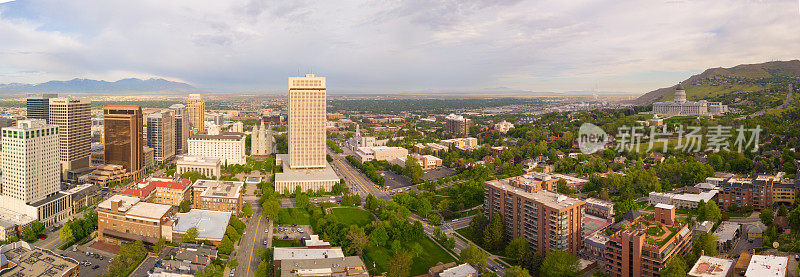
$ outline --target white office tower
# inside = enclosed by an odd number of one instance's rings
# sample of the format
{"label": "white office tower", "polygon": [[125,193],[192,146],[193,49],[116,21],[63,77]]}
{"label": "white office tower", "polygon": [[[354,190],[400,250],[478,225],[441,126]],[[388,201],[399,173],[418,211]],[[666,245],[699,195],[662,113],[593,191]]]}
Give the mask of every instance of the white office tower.
{"label": "white office tower", "polygon": [[171,110],[164,110],[159,112],[150,114],[147,117],[147,146],[154,150],[154,158],[157,163],[162,164],[171,160],[175,155],[175,121]]}
{"label": "white office tower", "polygon": [[187,153],[188,147],[189,127],[188,116],[185,105],[181,104],[175,104],[169,107],[173,114],[175,121],[174,128],[175,126],[175,154],[178,155]]}
{"label": "white office tower", "polygon": [[289,165],[292,169],[313,168],[323,168],[327,165],[326,154],[326,79],[322,77],[316,77],[312,74],[308,74],[304,77],[290,77],[288,81],[289,91],[288,134],[288,143]]}
{"label": "white office tower", "polygon": [[49,123],[58,126],[59,132],[59,143],[61,170],[61,178],[65,180],[76,180],[78,175],[90,168],[91,132],[91,100],[83,98],[68,98],[51,98],[49,101]]}
{"label": "white office tower", "polygon": [[251,139],[251,155],[256,156],[262,156],[271,155],[274,151],[274,138],[272,134],[271,126],[265,126],[264,122],[262,121],[259,128],[258,124],[254,127]]}
{"label": "white office tower", "polygon": [[47,124],[45,120],[39,119],[17,121],[17,127],[2,128],[2,168],[3,176],[0,188],[0,206],[4,209],[0,213],[12,212],[33,218],[49,226],[62,221],[71,215],[71,202],[66,195],[60,193],[60,177],[59,126]]}
{"label": "white office tower", "polygon": [[312,190],[316,191],[321,190],[330,191],[339,180],[338,176],[326,161],[326,81],[324,77],[316,77],[312,74],[307,73],[305,77],[290,77],[288,81],[289,92],[288,123],[288,155],[276,155],[276,162],[282,166],[283,172],[275,175],[275,189],[279,192],[291,192],[298,188],[304,191]]}

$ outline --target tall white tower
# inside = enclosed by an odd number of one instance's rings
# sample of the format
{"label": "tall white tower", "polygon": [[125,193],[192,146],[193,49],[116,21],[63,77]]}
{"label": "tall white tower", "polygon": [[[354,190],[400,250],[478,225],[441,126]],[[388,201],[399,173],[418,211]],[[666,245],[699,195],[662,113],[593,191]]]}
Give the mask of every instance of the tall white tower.
{"label": "tall white tower", "polygon": [[307,73],[305,77],[289,77],[288,82],[289,91],[288,134],[288,142],[289,168],[296,169],[325,168],[327,164],[326,157],[326,79],[322,77],[316,77],[312,74]]}
{"label": "tall white tower", "polygon": [[49,101],[49,123],[59,127],[59,147],[62,175],[62,179],[68,179],[68,172],[88,168],[90,164],[91,132],[91,100],[84,98],[51,98]]}
{"label": "tall white tower", "polygon": [[3,174],[1,192],[3,196],[18,200],[27,204],[42,200],[57,193],[60,189],[60,179],[59,126],[47,124],[45,120],[39,119],[17,121],[17,127],[2,128],[2,170]]}

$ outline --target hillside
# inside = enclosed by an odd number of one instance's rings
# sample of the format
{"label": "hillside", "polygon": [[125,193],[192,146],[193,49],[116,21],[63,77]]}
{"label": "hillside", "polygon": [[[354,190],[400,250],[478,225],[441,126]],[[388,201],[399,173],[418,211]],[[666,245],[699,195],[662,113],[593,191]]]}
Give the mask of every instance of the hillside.
{"label": "hillside", "polygon": [[198,91],[195,87],[187,83],[170,81],[158,78],[153,78],[144,80],[135,78],[131,78],[123,79],[113,82],[99,80],[83,79],[76,78],[68,81],[50,81],[38,84],[24,84],[18,83],[0,84],[0,94],[42,93],[93,93],[116,94],[123,94],[153,92],[183,92]]}
{"label": "hillside", "polygon": [[[709,98],[728,93],[737,92],[757,91],[767,88],[771,83],[783,78],[790,78],[800,80],[800,60],[792,60],[790,61],[778,61],[755,64],[744,64],[729,68],[714,68],[708,69],[681,82],[685,86],[688,100],[696,100]],[[646,105],[654,102],[672,99],[675,85],[670,87],[661,88],[647,93],[634,100],[636,105]]]}

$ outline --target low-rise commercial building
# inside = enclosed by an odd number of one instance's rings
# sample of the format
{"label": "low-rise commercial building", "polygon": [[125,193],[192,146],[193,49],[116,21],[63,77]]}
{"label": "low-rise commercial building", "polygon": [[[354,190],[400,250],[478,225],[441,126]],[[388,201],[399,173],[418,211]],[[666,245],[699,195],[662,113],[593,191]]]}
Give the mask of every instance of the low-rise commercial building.
{"label": "low-rise commercial building", "polygon": [[714,234],[718,243],[719,243],[718,250],[721,253],[725,253],[729,251],[734,245],[735,241],[740,235],[740,224],[735,222],[727,221],[723,221],[718,227]]}
{"label": "low-rise commercial building", "polygon": [[375,160],[384,161],[392,161],[399,158],[408,156],[408,150],[402,147],[373,146],[375,147],[358,147],[356,154],[359,161],[363,163],[369,161]]}
{"label": "low-rise commercial building", "polygon": [[0,246],[0,276],[17,277],[35,277],[50,276],[73,277],[79,276],[79,263],[74,259],[56,254],[50,250],[36,247],[24,241],[19,241]]}
{"label": "low-rise commercial building", "polygon": [[591,215],[599,217],[605,219],[613,219],[615,214],[614,211],[614,203],[594,198],[586,198],[585,213]]}
{"label": "low-rise commercial building", "polygon": [[370,276],[367,268],[359,256],[348,256],[341,258],[302,259],[290,260],[285,260],[288,262],[281,263],[280,276],[284,276],[293,277],[298,276],[305,277],[303,276],[348,277],[352,276],[357,277],[368,277]]}
{"label": "low-rise commercial building", "polygon": [[115,195],[101,203],[97,206],[98,220],[98,235],[99,239],[112,244],[120,244],[132,242],[139,240],[149,244],[155,244],[159,239],[163,237],[163,227],[167,224],[174,213],[173,206],[143,202],[139,198],[120,195]]}
{"label": "low-rise commercial building", "polygon": [[243,203],[242,198],[242,192],[244,182],[236,181],[202,180],[198,180],[192,185],[193,195],[193,207],[197,209],[216,211],[231,212],[238,215],[242,208]]}
{"label": "low-rise commercial building", "polygon": [[226,230],[233,212],[227,212],[193,209],[186,213],[177,213],[172,223],[172,225],[167,228],[171,228],[171,232],[167,232],[167,241],[177,242],[181,242],[181,236],[187,232],[190,228],[195,228],[198,234],[197,239],[211,241],[214,245],[218,246],[225,235]]}
{"label": "low-rise commercial building", "polygon": [[757,255],[753,255],[750,260],[750,262],[744,275],[746,277],[780,276],[787,276],[788,264],[789,262],[788,257]]}
{"label": "low-rise commercial building", "polygon": [[196,171],[209,178],[221,177],[221,159],[213,157],[192,156],[186,155],[181,155],[177,157],[176,164],[176,174],[180,175],[186,172],[192,171]]}
{"label": "low-rise commercial building", "polygon": [[130,177],[130,175],[126,169],[121,165],[106,164],[108,165],[100,165],[93,171],[89,177],[90,182],[96,185],[101,186],[107,186],[112,183],[119,183],[123,180]]}
{"label": "low-rise commercial building", "polygon": [[682,194],[652,192],[649,193],[649,201],[650,205],[663,204],[675,205],[677,208],[686,209],[696,209],[701,201],[707,203],[716,198],[718,191],[716,190],[712,190],[707,192],[704,191],[697,194],[688,193]]}
{"label": "low-rise commercial building", "polygon": [[427,170],[437,168],[442,166],[442,160],[434,156],[430,155],[423,155],[414,154],[404,157],[400,157],[394,160],[394,163],[403,166],[405,165],[407,159],[410,157],[416,160],[423,170]]}
{"label": "low-rise commercial building", "polygon": [[733,268],[734,262],[733,260],[721,258],[706,256],[701,256],[691,269],[690,269],[687,276],[694,277],[734,277],[734,272]]}
{"label": "low-rise commercial building", "polygon": [[179,178],[152,177],[143,181],[154,186],[153,196],[149,202],[174,206],[179,206],[184,201],[191,201],[191,182],[189,179]]}
{"label": "low-rise commercial building", "polygon": [[289,192],[294,192],[298,186],[303,192],[324,190],[325,191],[331,191],[334,185],[340,182],[340,178],[327,162],[323,168],[310,168],[292,169],[288,163],[288,155],[284,154],[276,155],[276,165],[282,167],[282,172],[275,174],[275,180],[274,184],[275,190],[280,193]]}

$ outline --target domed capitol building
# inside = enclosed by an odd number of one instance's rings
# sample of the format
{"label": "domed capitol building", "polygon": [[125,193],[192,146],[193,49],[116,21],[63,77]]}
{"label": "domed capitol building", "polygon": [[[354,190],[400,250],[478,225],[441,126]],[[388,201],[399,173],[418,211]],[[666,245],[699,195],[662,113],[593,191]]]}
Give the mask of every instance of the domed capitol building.
{"label": "domed capitol building", "polygon": [[696,101],[686,101],[686,93],[683,85],[679,83],[675,88],[674,99],[673,101],[666,101],[653,103],[653,113],[658,115],[681,116],[707,116],[723,114],[728,111],[728,107],[720,102],[709,102],[704,100]]}

